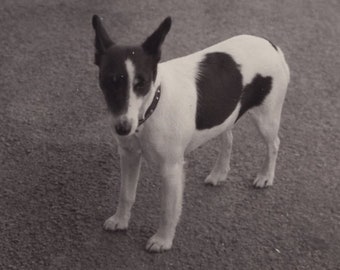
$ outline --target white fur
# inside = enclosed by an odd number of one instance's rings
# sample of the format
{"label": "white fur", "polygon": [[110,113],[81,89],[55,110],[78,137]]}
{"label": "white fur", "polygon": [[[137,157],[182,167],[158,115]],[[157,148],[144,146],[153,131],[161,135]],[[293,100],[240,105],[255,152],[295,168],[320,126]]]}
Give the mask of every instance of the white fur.
{"label": "white fur", "polygon": [[[239,64],[243,79],[243,85],[250,83],[256,74],[273,77],[273,83],[271,91],[261,106],[256,107],[250,111],[267,145],[267,157],[263,167],[254,182],[255,187],[261,187],[272,185],[274,176],[276,158],[279,146],[278,132],[282,107],[289,79],[289,70],[280,49],[278,53],[267,40],[253,36],[241,35],[230,39],[198,52],[187,56],[159,64],[157,78],[150,92],[143,100],[139,100],[133,92],[130,84],[130,98],[127,116],[133,119],[134,127],[132,133],[136,130],[138,119],[145,111],[151,103],[157,87],[161,84],[161,98],[155,111],[147,121],[132,136],[117,137],[121,156],[122,181],[118,208],[116,214],[108,219],[105,224],[105,228],[113,230],[127,228],[130,215],[130,211],[134,201],[140,166],[140,160],[142,155],[149,161],[157,164],[162,172],[162,188],[161,217],[160,226],[156,233],[147,243],[147,250],[152,251],[161,251],[171,248],[176,226],[180,216],[182,205],[182,197],[184,178],[183,173],[184,155],[212,138],[221,134],[222,149],[218,159],[212,171],[204,182],[215,185],[226,179],[230,166],[230,157],[232,145],[232,135],[231,130],[240,110],[240,102],[230,116],[220,125],[206,130],[196,130],[195,126],[196,106],[197,102],[196,81],[198,65],[207,52],[226,52]],[[127,59],[126,64],[130,79],[134,77],[134,70],[132,62]]]}
{"label": "white fur", "polygon": [[139,110],[143,102],[142,98],[137,96],[135,92],[133,91],[134,87],[135,75],[135,67],[133,63],[129,58],[125,62],[127,72],[128,76],[128,84],[129,92],[128,107],[126,115],[127,119],[129,119],[132,124],[132,126],[130,134],[134,133],[138,125],[138,122]]}

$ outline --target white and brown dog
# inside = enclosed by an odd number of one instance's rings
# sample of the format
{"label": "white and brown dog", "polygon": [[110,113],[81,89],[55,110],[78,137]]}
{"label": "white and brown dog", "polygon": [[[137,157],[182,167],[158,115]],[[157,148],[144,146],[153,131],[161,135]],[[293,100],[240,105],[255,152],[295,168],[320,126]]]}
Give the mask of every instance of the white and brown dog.
{"label": "white and brown dog", "polygon": [[118,46],[110,39],[99,17],[95,14],[91,20],[95,31],[95,63],[99,68],[99,82],[112,116],[115,137],[118,143],[121,162],[121,183],[118,207],[116,213],[105,221],[104,228],[108,230],[127,229],[133,202],[134,204],[142,157],[157,164],[162,174],[161,203],[161,216],[159,228],[146,244],[147,251],[158,252],[171,249],[176,227],[181,213],[184,181],[183,167],[185,154],[196,148],[210,139],[219,135],[222,143],[221,151],[214,167],[204,183],[215,185],[226,180],[228,174],[232,144],[232,128],[237,121],[246,111],[250,112],[267,146],[266,159],[254,182],[254,187],[264,187],[273,185],[276,160],[280,142],[278,135],[281,114],[290,74],[282,52],[276,45],[265,39],[248,35],[237,36],[190,55],[159,64],[161,56],[161,46],[171,26],[171,17],[166,18],[154,33],[138,46]]}

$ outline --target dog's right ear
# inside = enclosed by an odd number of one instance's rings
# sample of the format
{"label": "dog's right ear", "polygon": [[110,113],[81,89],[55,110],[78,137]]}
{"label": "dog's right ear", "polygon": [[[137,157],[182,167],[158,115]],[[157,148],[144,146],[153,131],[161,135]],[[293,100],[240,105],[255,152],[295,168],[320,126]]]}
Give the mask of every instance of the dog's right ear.
{"label": "dog's right ear", "polygon": [[102,23],[102,19],[97,15],[93,15],[92,20],[92,24],[93,28],[95,31],[95,50],[96,48],[95,55],[95,64],[99,66],[101,57],[105,52],[110,47],[115,44],[114,43],[110,38],[107,33]]}

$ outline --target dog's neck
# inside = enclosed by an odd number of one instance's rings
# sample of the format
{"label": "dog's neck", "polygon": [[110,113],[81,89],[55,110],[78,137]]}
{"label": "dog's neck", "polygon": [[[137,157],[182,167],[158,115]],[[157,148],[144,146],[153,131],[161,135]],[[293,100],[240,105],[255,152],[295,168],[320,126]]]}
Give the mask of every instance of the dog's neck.
{"label": "dog's neck", "polygon": [[163,89],[161,89],[161,75],[159,71],[159,64],[158,67],[158,71],[156,77],[151,86],[150,92],[147,96],[140,114],[139,117],[139,122],[138,126],[139,126],[143,125],[146,120],[153,114],[157,107],[160,99],[161,97],[161,93]]}
{"label": "dog's neck", "polygon": [[139,127],[141,125],[152,115],[156,108],[158,104],[161,94],[161,84],[159,83],[157,87],[156,83],[153,87],[154,91],[152,91],[153,95],[151,95],[146,104],[150,104],[145,106],[146,110],[145,108],[142,118],[139,119],[139,124],[138,122]]}

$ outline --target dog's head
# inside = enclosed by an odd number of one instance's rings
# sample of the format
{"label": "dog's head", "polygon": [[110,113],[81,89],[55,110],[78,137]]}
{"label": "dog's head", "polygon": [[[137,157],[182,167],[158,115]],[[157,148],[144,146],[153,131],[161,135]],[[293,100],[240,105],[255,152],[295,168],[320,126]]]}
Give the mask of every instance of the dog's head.
{"label": "dog's head", "polygon": [[111,40],[104,27],[100,18],[95,14],[92,19],[92,23],[95,33],[95,63],[99,68],[99,80],[100,86],[103,92],[109,109],[113,116],[113,122],[116,133],[121,136],[131,135],[136,131],[140,117],[143,117],[143,113],[144,103],[151,94],[157,73],[157,66],[161,56],[161,46],[171,26],[171,18],[167,17],[153,33],[139,46],[121,46],[117,45]]}

